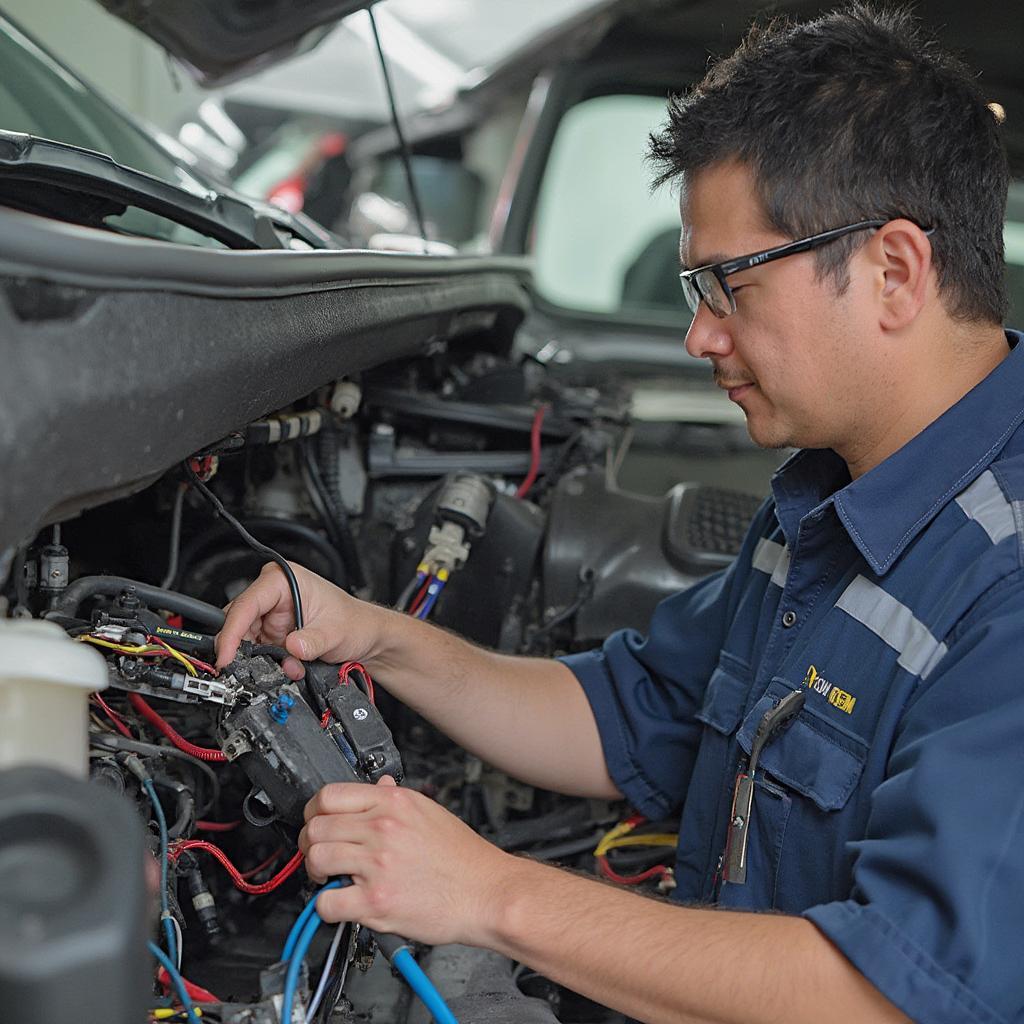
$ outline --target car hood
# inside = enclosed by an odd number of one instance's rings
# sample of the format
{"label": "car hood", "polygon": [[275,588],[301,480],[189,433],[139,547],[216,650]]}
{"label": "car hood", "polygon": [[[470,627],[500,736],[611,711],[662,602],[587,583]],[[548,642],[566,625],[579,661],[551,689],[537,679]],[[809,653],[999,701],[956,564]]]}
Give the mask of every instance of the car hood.
{"label": "car hood", "polygon": [[246,0],[98,0],[108,11],[142,31],[175,57],[203,85],[221,84],[247,75],[316,45],[339,19],[370,5],[371,0],[305,0],[300,4],[285,0],[257,3]]}

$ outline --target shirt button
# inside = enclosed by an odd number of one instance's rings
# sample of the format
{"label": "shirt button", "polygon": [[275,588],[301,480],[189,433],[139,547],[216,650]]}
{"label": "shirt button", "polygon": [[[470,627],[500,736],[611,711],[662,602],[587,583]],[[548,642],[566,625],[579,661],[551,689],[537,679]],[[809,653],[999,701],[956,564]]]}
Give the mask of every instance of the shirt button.
{"label": "shirt button", "polygon": [[782,616],[782,624],[784,628],[791,628],[797,621],[797,616],[795,612],[791,610],[787,610]]}

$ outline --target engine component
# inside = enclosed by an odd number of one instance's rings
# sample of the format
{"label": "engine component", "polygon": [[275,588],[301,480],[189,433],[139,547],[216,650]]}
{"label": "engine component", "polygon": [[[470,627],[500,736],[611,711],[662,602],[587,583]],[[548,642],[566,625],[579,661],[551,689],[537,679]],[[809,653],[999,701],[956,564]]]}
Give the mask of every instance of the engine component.
{"label": "engine component", "polygon": [[4,653],[0,676],[0,715],[5,726],[0,732],[0,768],[29,763],[49,765],[82,777],[86,775],[87,752],[86,705],[88,693],[107,687],[107,672],[103,660],[80,644],[73,643],[56,624],[34,620],[0,620],[0,648]]}
{"label": "engine component", "polygon": [[432,574],[444,568],[450,572],[463,567],[471,550],[466,536],[480,536],[484,532],[493,499],[493,490],[482,477],[467,474],[455,476],[446,482],[437,501],[436,508],[437,525],[432,527],[428,536],[428,544],[421,561]]}
{"label": "engine component", "polygon": [[[346,755],[351,752],[350,764],[360,777],[376,783],[383,775],[390,775],[399,783],[404,774],[400,755],[395,745],[390,731],[367,694],[348,680],[354,672],[347,664],[339,672],[341,683],[328,690],[326,699],[333,721],[329,727],[334,732],[339,745]],[[361,666],[354,666],[355,671],[365,674]],[[342,736],[338,737],[335,730],[341,730]],[[335,671],[333,666],[324,666],[331,671]]]}
{"label": "engine component", "polygon": [[68,549],[55,541],[43,547],[39,555],[39,566],[38,583],[40,591],[50,596],[51,601],[55,601],[60,594],[66,589],[69,583],[69,571],[70,561]]}
{"label": "engine component", "polygon": [[691,484],[678,484],[663,499],[626,493],[609,486],[602,471],[580,471],[565,476],[558,483],[551,506],[543,566],[545,618],[550,620],[578,601],[584,570],[592,574],[590,597],[578,606],[572,635],[575,643],[599,642],[617,628],[628,627],[645,629],[658,601],[692,585],[699,577],[728,565],[737,552],[745,529],[760,503],[754,496]]}
{"label": "engine component", "polygon": [[0,1006],[21,1024],[51,1024],[55,1021],[74,1020],[132,1024],[145,1018],[149,968],[146,945],[147,896],[144,875],[143,827],[127,802],[105,788],[68,777],[66,773],[47,768],[28,766],[0,772],[0,920]]}
{"label": "engine component", "polygon": [[[527,604],[545,528],[545,514],[535,505],[500,493],[494,494],[484,533],[473,541],[471,568],[454,574],[446,585],[443,604],[439,605],[433,619],[478,642],[509,651],[518,651],[527,615]],[[437,518],[438,489],[421,502],[415,512],[411,528],[397,535],[394,562],[396,573],[393,583],[393,593],[397,594],[409,579],[415,575],[420,560],[417,556]]]}
{"label": "engine component", "polygon": [[[343,735],[347,742],[351,734],[359,737],[361,757],[355,755],[350,741],[347,752],[334,730],[321,723],[294,685],[285,684],[268,693],[261,693],[247,706],[231,712],[221,725],[222,747],[229,760],[236,760],[252,781],[266,796],[280,819],[294,825],[302,824],[304,805],[325,785],[332,782],[366,781],[370,774],[364,766],[377,773],[374,778],[401,765],[386,727],[373,706],[342,701],[336,704],[350,729]],[[352,729],[352,725],[363,726],[364,730]]]}
{"label": "engine component", "polygon": [[330,400],[330,407],[337,415],[344,419],[350,419],[358,411],[362,398],[362,390],[355,382],[342,380],[335,384]]}

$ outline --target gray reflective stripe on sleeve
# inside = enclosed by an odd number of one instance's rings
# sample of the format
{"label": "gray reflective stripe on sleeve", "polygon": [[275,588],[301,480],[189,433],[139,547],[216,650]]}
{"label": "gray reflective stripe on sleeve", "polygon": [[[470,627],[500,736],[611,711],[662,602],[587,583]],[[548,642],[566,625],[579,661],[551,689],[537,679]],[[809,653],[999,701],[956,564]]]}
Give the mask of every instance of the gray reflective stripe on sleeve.
{"label": "gray reflective stripe on sleeve", "polygon": [[985,530],[994,545],[1016,533],[1012,508],[991,471],[987,470],[954,500],[969,518],[976,522]]}
{"label": "gray reflective stripe on sleeve", "polygon": [[901,667],[915,675],[925,678],[947,651],[946,645],[936,639],[908,608],[881,588],[861,576],[857,576],[837,601],[836,606],[873,632],[899,655],[897,662]]}
{"label": "gray reflective stripe on sleeve", "polygon": [[771,576],[771,581],[780,587],[784,586],[790,562],[790,555],[787,547],[763,537],[756,546],[752,561],[752,567]]}

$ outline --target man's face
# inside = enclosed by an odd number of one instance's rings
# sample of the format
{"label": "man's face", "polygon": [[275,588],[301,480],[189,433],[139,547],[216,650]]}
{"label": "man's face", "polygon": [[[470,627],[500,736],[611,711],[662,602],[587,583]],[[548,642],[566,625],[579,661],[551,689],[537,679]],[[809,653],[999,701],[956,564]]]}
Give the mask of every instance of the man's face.
{"label": "man's face", "polygon": [[[858,323],[855,285],[838,297],[831,279],[817,279],[813,253],[801,253],[729,276],[737,311],[720,320],[701,302],[685,339],[688,353],[711,361],[716,382],[745,411],[750,438],[763,447],[843,447],[864,416],[867,381],[857,339],[863,325]],[[742,164],[731,163],[712,166],[691,177],[682,202],[681,260],[688,269],[755,252],[792,240],[767,227],[749,170]]]}

